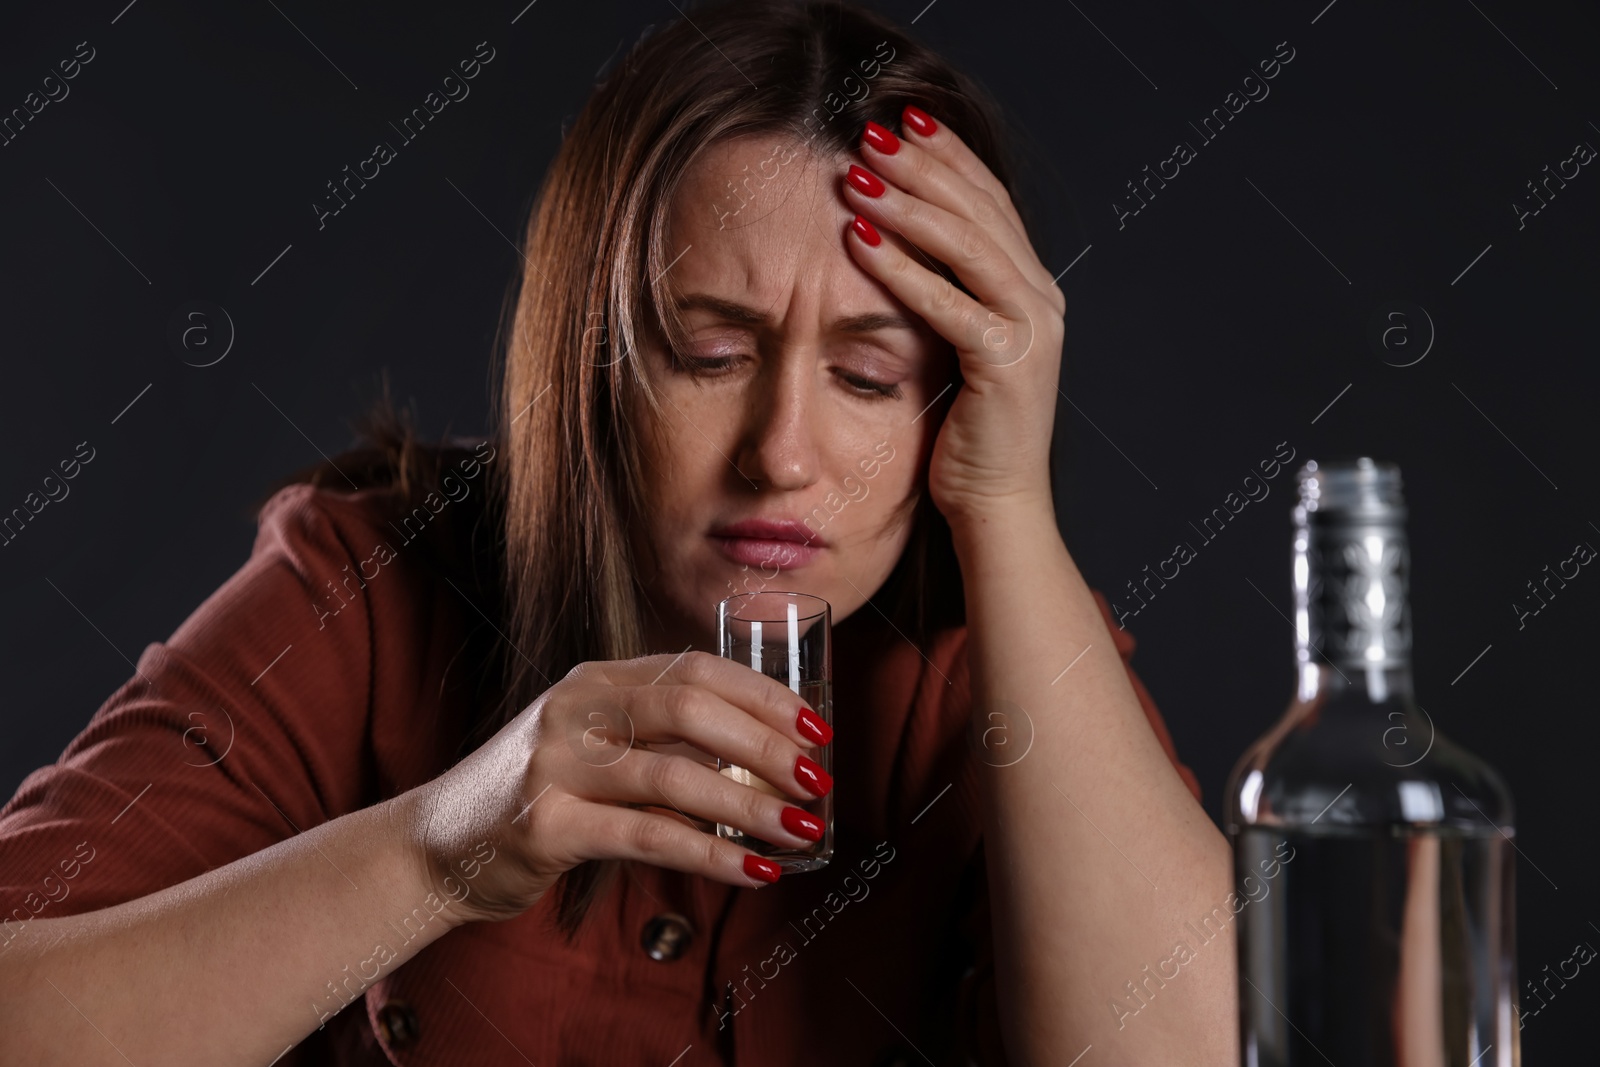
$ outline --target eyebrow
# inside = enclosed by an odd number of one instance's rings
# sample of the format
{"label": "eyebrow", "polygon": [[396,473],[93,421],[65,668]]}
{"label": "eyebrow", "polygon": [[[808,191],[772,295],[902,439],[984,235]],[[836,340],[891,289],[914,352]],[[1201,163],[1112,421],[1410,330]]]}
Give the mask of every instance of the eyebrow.
{"label": "eyebrow", "polygon": [[[758,327],[770,325],[769,317],[757,309],[732,301],[701,293],[691,293],[683,296],[675,303],[680,312],[697,309],[708,311],[731,322]],[[914,321],[897,313],[865,313],[836,319],[831,325],[833,331],[841,333],[867,333],[882,329],[900,328],[915,331],[918,327]]]}

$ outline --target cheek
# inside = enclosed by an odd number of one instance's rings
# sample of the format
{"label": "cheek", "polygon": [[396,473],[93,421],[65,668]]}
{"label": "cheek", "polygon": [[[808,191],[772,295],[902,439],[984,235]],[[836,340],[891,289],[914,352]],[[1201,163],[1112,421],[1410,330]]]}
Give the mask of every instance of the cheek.
{"label": "cheek", "polygon": [[[917,491],[917,442],[904,440],[906,434],[901,430],[899,444],[891,438],[892,454],[886,446],[880,450],[888,459],[879,459],[870,449],[866,454],[873,457],[864,471],[858,464],[846,480],[847,485],[856,486],[855,495],[858,501],[850,504],[847,509],[857,512],[850,526],[862,532],[864,549],[897,555],[903,539],[909,532],[913,502]],[[885,440],[881,436],[874,444]]]}
{"label": "cheek", "polygon": [[653,413],[647,411],[634,415],[634,425],[640,427],[639,446],[645,498],[658,513],[676,513],[704,493],[708,480],[717,476],[716,465],[727,463],[717,449],[727,450],[727,444],[719,438],[717,427],[733,424],[705,408],[704,398],[696,395],[698,390],[677,388],[677,382],[654,382],[660,401],[660,411]]}
{"label": "cheek", "polygon": [[[652,387],[658,398],[658,411],[650,412],[642,400],[636,403],[635,425],[643,427],[641,448],[650,461],[651,476],[704,483],[707,478],[719,474],[718,465],[726,467],[734,444],[732,430],[743,422],[743,391],[736,389],[700,385],[683,375],[669,373],[663,365],[664,357],[654,353],[648,357]],[[680,493],[694,492],[684,487]]]}

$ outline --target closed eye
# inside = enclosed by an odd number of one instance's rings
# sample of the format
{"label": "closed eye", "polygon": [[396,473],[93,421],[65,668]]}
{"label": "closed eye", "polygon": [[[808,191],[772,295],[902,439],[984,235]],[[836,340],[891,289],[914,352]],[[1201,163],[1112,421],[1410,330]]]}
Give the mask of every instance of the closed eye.
{"label": "closed eye", "polygon": [[[843,370],[835,370],[839,378],[853,394],[868,399],[900,399],[903,395],[903,391],[898,383],[883,383]],[[698,377],[711,377],[732,367],[738,356],[696,357],[674,352],[675,364],[679,369]]]}
{"label": "closed eye", "polygon": [[860,395],[876,399],[898,399],[903,395],[900,385],[878,382],[844,371],[838,371],[839,377]]}

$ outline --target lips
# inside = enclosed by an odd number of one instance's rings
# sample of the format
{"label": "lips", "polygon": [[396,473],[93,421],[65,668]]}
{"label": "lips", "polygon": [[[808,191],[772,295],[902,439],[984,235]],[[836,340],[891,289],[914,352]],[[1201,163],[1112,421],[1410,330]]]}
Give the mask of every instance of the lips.
{"label": "lips", "polygon": [[747,566],[760,567],[794,568],[809,562],[826,546],[826,541],[797,521],[749,519],[715,528],[708,535],[718,549],[730,560]]}

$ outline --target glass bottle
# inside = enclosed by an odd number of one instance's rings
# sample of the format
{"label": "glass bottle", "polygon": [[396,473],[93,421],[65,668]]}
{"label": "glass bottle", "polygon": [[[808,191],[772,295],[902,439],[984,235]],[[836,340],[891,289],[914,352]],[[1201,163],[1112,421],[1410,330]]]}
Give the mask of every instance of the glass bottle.
{"label": "glass bottle", "polygon": [[1228,780],[1226,823],[1234,850],[1235,896],[1228,899],[1237,924],[1242,1063],[1255,1067],[1512,1067],[1520,1063],[1515,975],[1513,810],[1508,788],[1491,766],[1437,734],[1433,719],[1412,697],[1409,561],[1400,473],[1396,465],[1363,458],[1301,467],[1293,549],[1297,691],[1284,717],[1245,753]]}

